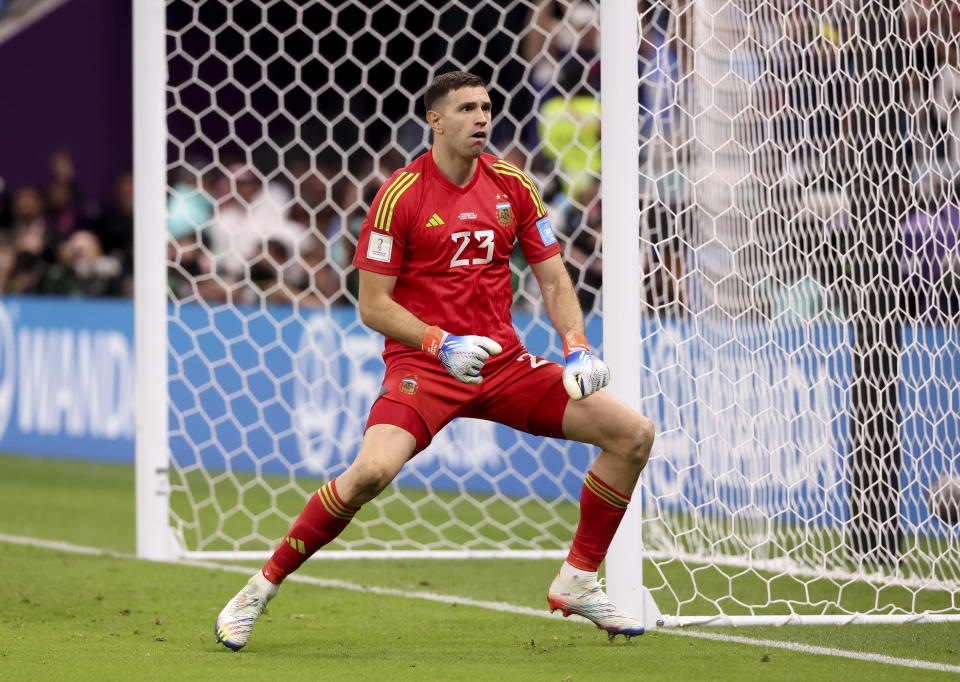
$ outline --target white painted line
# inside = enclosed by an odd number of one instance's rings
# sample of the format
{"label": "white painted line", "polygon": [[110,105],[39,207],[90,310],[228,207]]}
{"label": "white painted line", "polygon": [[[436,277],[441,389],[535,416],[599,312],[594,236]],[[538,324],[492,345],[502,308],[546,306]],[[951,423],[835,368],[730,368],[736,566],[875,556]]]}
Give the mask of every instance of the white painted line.
{"label": "white painted line", "polygon": [[[448,604],[462,605],[509,613],[563,620],[563,616],[558,612],[550,612],[545,609],[538,609],[499,602],[480,601],[468,598],[421,591],[411,591],[375,586],[364,585],[333,579],[326,579],[296,574],[286,577],[286,581],[303,583],[318,587],[338,589],[364,593],[425,600]],[[238,573],[248,577],[251,575],[251,569],[247,567],[195,561],[184,561],[177,564]],[[576,622],[593,625],[588,621],[576,617]]]}
{"label": "white painted line", "polygon": [[57,541],[39,539],[26,536],[15,536],[0,534],[0,542],[4,542],[14,544],[26,545],[46,549],[78,554],[111,556],[113,557],[127,559],[135,559],[135,555],[118,553],[112,550],[74,545],[69,543]]}
{"label": "white painted line", "polygon": [[[807,654],[829,656],[910,668],[960,674],[960,666],[929,661],[901,658],[878,654],[830,648],[786,641],[766,640],[708,632],[677,629],[658,629],[657,633],[759,647],[781,649]],[[520,615],[563,620],[559,612],[550,613],[544,609],[538,609],[499,602],[493,602],[420,591],[410,591],[293,574],[288,577],[287,581],[307,584],[319,587],[345,590],[362,593],[392,596],[474,607]],[[73,545],[65,542],[41,540],[29,537],[0,534],[0,542],[4,542],[79,554],[108,556],[121,559],[137,559],[134,555],[96,548]],[[198,561],[181,561],[171,563],[239,574],[247,576],[252,572],[249,567]],[[568,620],[582,624],[593,625],[577,616]]]}
{"label": "white painted line", "polygon": [[[763,640],[739,636],[717,634],[712,632],[677,630],[657,630],[662,633],[768,648],[775,648],[810,654],[839,657],[870,662],[943,672],[960,673],[960,666],[928,661],[901,658],[877,654],[831,648],[786,641],[770,640]],[[853,625],[849,627],[870,627]],[[908,623],[902,627],[911,627]]]}

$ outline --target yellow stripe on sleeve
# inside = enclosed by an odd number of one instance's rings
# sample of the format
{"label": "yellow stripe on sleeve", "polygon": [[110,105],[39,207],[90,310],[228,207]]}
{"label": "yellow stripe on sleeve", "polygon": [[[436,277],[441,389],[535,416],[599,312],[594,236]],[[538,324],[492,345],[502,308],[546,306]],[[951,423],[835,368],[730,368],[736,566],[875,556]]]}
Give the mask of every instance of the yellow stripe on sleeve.
{"label": "yellow stripe on sleeve", "polygon": [[402,172],[385,193],[378,209],[376,218],[374,222],[374,227],[385,232],[389,232],[394,212],[395,207],[400,197],[419,177],[419,173],[414,173]]}
{"label": "yellow stripe on sleeve", "polygon": [[405,180],[408,175],[407,171],[402,171],[387,188],[382,197],[377,209],[377,213],[373,224],[378,227],[381,223],[383,217],[385,213],[385,208],[388,204],[393,194],[397,189]]}
{"label": "yellow stripe on sleeve", "polygon": [[537,219],[546,215],[546,211],[534,184],[527,175],[514,165],[501,160],[492,164],[492,167],[495,172],[518,179],[523,186],[528,190],[537,212]]}

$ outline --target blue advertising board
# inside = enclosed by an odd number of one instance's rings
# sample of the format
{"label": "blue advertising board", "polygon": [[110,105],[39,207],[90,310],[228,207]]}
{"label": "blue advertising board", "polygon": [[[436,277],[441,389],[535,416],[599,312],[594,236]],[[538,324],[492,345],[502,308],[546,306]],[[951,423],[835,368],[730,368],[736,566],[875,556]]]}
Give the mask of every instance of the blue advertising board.
{"label": "blue advertising board", "polygon": [[[697,507],[701,512],[838,526],[848,519],[849,386],[853,373],[850,328],[843,326],[776,327],[644,319],[642,329],[641,409],[657,425],[658,439],[642,483],[663,508]],[[360,444],[367,412],[380,390],[382,339],[362,324],[353,308],[300,312],[286,306],[242,309],[188,305],[170,308],[169,405],[171,454],[181,467],[334,476],[348,465]],[[0,300],[0,450],[132,462],[134,449],[133,303],[8,296]],[[927,490],[938,477],[960,470],[960,333],[957,329],[906,328],[901,368],[902,519],[907,533],[943,533],[947,529],[926,510]],[[400,483],[440,490],[493,491],[575,499],[592,456],[591,448],[527,436],[490,422],[458,419],[404,469]],[[560,360],[551,332],[521,313],[515,317],[532,353]],[[591,339],[601,339],[601,324],[595,320],[587,330]]]}
{"label": "blue advertising board", "polygon": [[132,304],[127,301],[82,301],[43,297],[5,297],[0,300],[0,449],[9,452],[132,461],[135,429],[134,407],[135,377]]}

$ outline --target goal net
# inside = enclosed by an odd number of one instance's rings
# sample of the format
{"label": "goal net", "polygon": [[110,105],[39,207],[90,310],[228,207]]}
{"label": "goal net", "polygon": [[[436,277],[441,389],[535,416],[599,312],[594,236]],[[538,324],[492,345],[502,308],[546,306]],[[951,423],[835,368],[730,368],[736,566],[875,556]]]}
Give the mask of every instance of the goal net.
{"label": "goal net", "polygon": [[[151,456],[138,446],[138,462],[178,557],[267,557],[315,489],[350,465],[382,378],[381,339],[362,324],[356,310],[357,274],[351,263],[362,219],[381,183],[431,144],[419,97],[433,75],[456,68],[487,78],[495,112],[489,150],[522,168],[541,189],[586,317],[590,339],[602,349],[604,295],[618,280],[601,259],[602,228],[635,232],[640,284],[632,303],[642,312],[632,347],[640,359],[638,406],[658,427],[658,440],[634,498],[640,517],[635,537],[617,539],[638,549],[636,571],[665,623],[956,616],[960,610],[960,546],[956,526],[960,393],[956,171],[960,160],[958,22],[950,3],[862,3],[689,0],[638,3],[636,40],[622,46],[622,63],[637,61],[639,138],[618,140],[639,158],[640,210],[602,227],[601,185],[600,6],[588,0],[311,2],[252,0],[217,3],[154,0],[164,17],[163,78],[149,98],[163,101],[166,262],[166,318],[160,333],[169,381],[144,393],[166,421],[168,447]],[[318,557],[564,557],[576,524],[579,489],[595,452],[583,445],[531,437],[485,421],[455,420]],[[515,324],[530,353],[561,362],[561,346],[540,303],[535,281],[518,251],[513,262]]]}

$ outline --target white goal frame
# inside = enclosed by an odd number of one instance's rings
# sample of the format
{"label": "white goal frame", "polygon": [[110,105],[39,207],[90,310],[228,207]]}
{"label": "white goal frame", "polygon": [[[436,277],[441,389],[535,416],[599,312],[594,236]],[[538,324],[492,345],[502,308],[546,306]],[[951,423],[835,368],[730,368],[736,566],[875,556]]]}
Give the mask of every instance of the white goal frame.
{"label": "white goal frame", "polygon": [[177,560],[179,551],[169,524],[169,433],[166,391],[158,388],[167,386],[167,377],[166,210],[166,127],[164,91],[166,81],[165,4],[163,0],[133,2],[134,128],[135,226],[134,231],[134,295],[136,370],[136,402],[135,465],[137,557],[154,560]]}
{"label": "white goal frame", "polygon": [[[264,552],[183,552],[169,524],[170,506],[168,396],[164,389],[168,382],[167,333],[166,228],[165,11],[165,0],[138,0],[133,3],[135,229],[135,319],[137,378],[136,403],[136,501],[137,557],[161,562],[192,558],[258,559],[269,555]],[[639,104],[636,97],[639,81],[635,57],[639,37],[635,3],[605,0],[600,3],[602,90],[602,126],[609,133],[602,136],[603,288],[603,309],[616,313],[603,315],[604,356],[614,370],[610,390],[628,405],[640,411],[642,386],[635,379],[644,371],[638,349],[641,342],[641,310],[636,301],[641,292],[641,242],[637,237],[641,203],[640,176]],[[870,614],[765,616],[755,615],[672,616],[661,613],[649,591],[644,587],[643,562],[648,557],[642,538],[642,485],[638,488],[605,562],[609,593],[617,604],[641,617],[649,626],[814,624],[819,625],[960,622],[960,614]],[[566,556],[559,551],[383,551],[323,551],[317,558],[552,558]],[[885,576],[862,573],[856,578],[869,582],[883,581]]]}
{"label": "white goal frame", "polygon": [[[169,432],[166,394],[154,388],[167,382],[166,307],[166,156],[164,93],[166,74],[164,0],[144,0],[133,5],[135,204],[135,320],[137,371],[136,487],[137,555],[144,559],[173,560],[193,555],[180,549],[169,527]],[[602,30],[609,38],[603,41],[603,81],[617,84],[603,93],[603,125],[623,131],[623,137],[602,139],[604,177],[613,178],[602,185],[604,219],[625,228],[603,232],[603,250],[618,257],[604,259],[604,279],[625,283],[605,293],[605,306],[623,313],[604,317],[605,354],[619,369],[609,389],[637,410],[640,400],[638,385],[625,378],[639,374],[640,366],[634,340],[639,332],[639,313],[633,292],[639,291],[640,244],[631,228],[639,221],[638,150],[638,104],[634,96],[639,75],[617,56],[630,53],[637,40],[636,12],[627,3],[602,2]],[[610,590],[626,603],[643,604],[641,547],[631,540],[639,530],[639,511],[627,515],[617,539],[611,547],[608,565]],[[485,558],[503,556],[515,558],[565,558],[565,551],[505,551],[372,552],[326,551],[320,555],[327,558],[416,558]],[[198,557],[254,559],[265,557],[264,552],[255,552],[200,552]]]}

